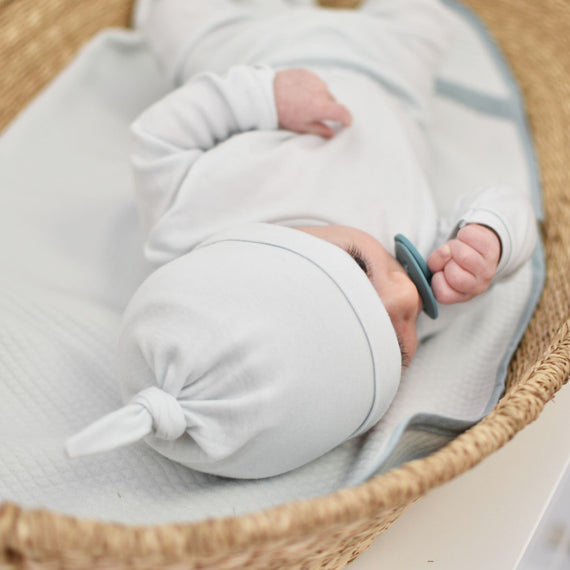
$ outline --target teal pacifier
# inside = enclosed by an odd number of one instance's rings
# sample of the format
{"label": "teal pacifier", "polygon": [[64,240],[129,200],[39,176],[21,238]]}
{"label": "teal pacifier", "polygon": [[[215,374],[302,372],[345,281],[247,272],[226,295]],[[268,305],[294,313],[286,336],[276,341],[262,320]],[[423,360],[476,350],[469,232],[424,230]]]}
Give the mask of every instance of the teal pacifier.
{"label": "teal pacifier", "polygon": [[431,282],[432,274],[426,262],[413,245],[405,236],[398,234],[395,237],[395,252],[396,258],[402,266],[416,287],[422,300],[424,312],[432,319],[438,318],[438,309],[436,300],[431,287]]}

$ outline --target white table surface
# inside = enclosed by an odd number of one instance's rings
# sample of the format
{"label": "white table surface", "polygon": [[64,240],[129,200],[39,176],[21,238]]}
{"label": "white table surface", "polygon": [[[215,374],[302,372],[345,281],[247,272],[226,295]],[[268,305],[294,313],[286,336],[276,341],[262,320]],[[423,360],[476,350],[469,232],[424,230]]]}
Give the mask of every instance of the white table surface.
{"label": "white table surface", "polygon": [[[570,386],[566,385],[557,394],[554,400],[548,403],[539,418],[516,435],[512,441],[466,473],[427,494],[405,511],[389,529],[380,535],[369,549],[347,568],[353,570],[494,570],[530,569],[526,562],[521,564],[521,559],[540,522],[544,515],[550,499],[567,470],[570,456]],[[566,519],[565,530],[570,529],[570,520]],[[570,568],[570,563],[565,563],[557,568]],[[544,563],[539,569],[554,568]],[[565,496],[565,503],[570,505],[570,496]],[[570,540],[567,549],[570,558]]]}

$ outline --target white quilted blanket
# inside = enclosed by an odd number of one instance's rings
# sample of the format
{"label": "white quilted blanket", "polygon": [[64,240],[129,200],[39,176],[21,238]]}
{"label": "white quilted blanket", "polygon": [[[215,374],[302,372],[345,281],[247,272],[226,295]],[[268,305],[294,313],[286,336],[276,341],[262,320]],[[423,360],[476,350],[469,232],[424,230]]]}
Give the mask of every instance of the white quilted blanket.
{"label": "white quilted blanket", "polygon": [[[448,330],[425,341],[403,381],[396,400],[386,416],[367,436],[347,443],[302,469],[276,478],[259,481],[232,481],[195,473],[158,455],[143,443],[100,456],[70,461],[63,453],[63,441],[92,419],[120,406],[114,367],[114,346],[121,310],[148,270],[142,258],[127,155],[129,122],[168,88],[140,37],[133,31],[108,30],[95,38],[37,100],[23,112],[0,139],[0,452],[0,499],[86,517],[135,523],[157,523],[236,514],[293,500],[325,494],[438,448],[491,409],[502,391],[507,363],[529,319],[542,287],[543,266],[540,248],[519,273],[470,305]],[[435,125],[431,135],[435,146],[438,201],[443,212],[452,205],[446,199],[454,186],[471,187],[498,179],[531,194],[540,216],[540,194],[534,159],[516,87],[500,56],[472,14],[456,7],[454,45],[439,78]]]}

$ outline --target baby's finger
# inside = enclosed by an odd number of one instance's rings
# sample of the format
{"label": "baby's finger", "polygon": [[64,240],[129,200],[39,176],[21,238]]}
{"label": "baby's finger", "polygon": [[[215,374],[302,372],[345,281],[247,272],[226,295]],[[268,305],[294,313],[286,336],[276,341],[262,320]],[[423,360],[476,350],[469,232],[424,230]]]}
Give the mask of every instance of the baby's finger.
{"label": "baby's finger", "polygon": [[466,243],[457,239],[449,241],[450,245],[453,261],[465,271],[476,277],[481,277],[485,275],[487,271],[487,263],[484,257],[476,250]]}
{"label": "baby's finger", "polygon": [[320,120],[327,121],[337,122],[346,127],[352,123],[352,116],[348,108],[334,100],[332,100],[322,107]]}
{"label": "baby's finger", "polygon": [[430,255],[427,261],[429,269],[434,273],[442,270],[446,263],[450,260],[452,256],[451,249],[448,243],[446,243],[435,251]]}
{"label": "baby's finger", "polygon": [[432,278],[431,285],[434,294],[438,302],[445,304],[452,304],[469,301],[474,296],[467,294],[461,293],[455,290],[448,282],[443,271],[441,271],[434,274]]}
{"label": "baby's finger", "polygon": [[479,283],[477,277],[473,274],[466,270],[456,262],[455,258],[448,263],[443,270],[446,280],[450,287],[459,293],[473,295],[479,293]]}
{"label": "baby's finger", "polygon": [[460,229],[457,236],[458,240],[465,243],[477,251],[487,260],[491,262],[498,262],[501,250],[501,243],[497,234],[490,228],[476,224],[469,224]]}
{"label": "baby's finger", "polygon": [[324,138],[331,138],[335,135],[335,130],[330,126],[324,123],[318,122],[313,122],[308,125],[305,131],[310,134],[314,134],[320,136]]}

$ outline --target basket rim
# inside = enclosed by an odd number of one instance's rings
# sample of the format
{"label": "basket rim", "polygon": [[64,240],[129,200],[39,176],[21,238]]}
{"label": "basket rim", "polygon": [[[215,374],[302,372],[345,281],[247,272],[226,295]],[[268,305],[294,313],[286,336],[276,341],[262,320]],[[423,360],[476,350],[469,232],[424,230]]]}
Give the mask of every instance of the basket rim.
{"label": "basket rim", "polygon": [[[520,383],[485,418],[430,456],[407,463],[384,474],[378,475],[354,488],[342,489],[328,495],[311,499],[295,501],[244,515],[205,519],[200,521],[144,525],[135,525],[82,518],[41,509],[27,509],[9,501],[0,505],[0,538],[3,530],[10,527],[17,535],[19,525],[37,527],[32,519],[40,520],[42,525],[52,524],[65,531],[67,547],[79,547],[87,551],[95,545],[101,545],[101,533],[113,532],[113,539],[107,546],[110,552],[130,558],[134,555],[141,554],[139,541],[122,541],[123,535],[133,533],[140,535],[155,531],[174,532],[171,538],[180,543],[176,549],[182,558],[190,552],[194,555],[215,555],[222,543],[227,550],[239,550],[242,546],[280,539],[284,536],[302,535],[317,528],[349,523],[376,513],[378,509],[389,510],[398,508],[403,502],[412,502],[430,490],[467,471],[510,440],[521,428],[537,418],[547,401],[567,382],[570,371],[570,319],[562,325],[557,337],[540,360],[526,374],[535,386]],[[491,431],[494,436],[483,451],[480,445],[473,445],[478,430]],[[39,550],[52,551],[51,537],[46,536],[46,543],[37,535],[33,541]],[[132,548],[125,549],[126,543]]]}

